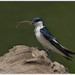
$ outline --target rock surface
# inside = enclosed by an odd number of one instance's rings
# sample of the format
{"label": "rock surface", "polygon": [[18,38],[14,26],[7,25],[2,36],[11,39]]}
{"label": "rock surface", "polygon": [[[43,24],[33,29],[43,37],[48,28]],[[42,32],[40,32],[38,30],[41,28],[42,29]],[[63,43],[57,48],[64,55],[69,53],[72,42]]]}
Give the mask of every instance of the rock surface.
{"label": "rock surface", "polygon": [[10,74],[8,73],[13,74],[40,74],[38,73],[45,74],[53,74],[51,73],[58,74],[62,74],[66,73],[64,74],[68,73],[67,69],[62,65],[57,62],[53,62],[47,58],[47,54],[42,50],[43,51],[40,51],[37,49],[33,47],[29,47],[24,45],[17,45],[19,46],[14,46],[13,48],[9,50],[9,52],[5,54],[5,55],[0,57],[0,74]]}

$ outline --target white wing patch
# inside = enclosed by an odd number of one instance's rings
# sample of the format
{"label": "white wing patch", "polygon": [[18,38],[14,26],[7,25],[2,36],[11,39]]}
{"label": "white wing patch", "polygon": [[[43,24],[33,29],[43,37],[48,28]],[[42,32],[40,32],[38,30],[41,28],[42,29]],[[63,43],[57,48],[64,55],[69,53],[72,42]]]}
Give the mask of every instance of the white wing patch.
{"label": "white wing patch", "polygon": [[58,43],[54,37],[53,41],[57,43]]}

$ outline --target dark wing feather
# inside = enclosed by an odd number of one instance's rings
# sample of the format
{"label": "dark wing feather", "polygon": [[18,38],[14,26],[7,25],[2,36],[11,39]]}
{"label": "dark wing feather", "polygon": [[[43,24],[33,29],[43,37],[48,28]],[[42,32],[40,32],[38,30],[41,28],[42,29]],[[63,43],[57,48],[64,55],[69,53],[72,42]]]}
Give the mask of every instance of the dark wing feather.
{"label": "dark wing feather", "polygon": [[52,40],[50,41],[52,45],[53,45],[64,54],[67,56],[70,56],[68,57],[72,58],[67,51],[63,50],[65,49],[58,44],[60,43],[57,43]]}
{"label": "dark wing feather", "polygon": [[40,31],[46,39],[50,41],[50,40],[54,39],[54,36],[48,31],[46,27],[45,27],[41,29],[40,30]]}
{"label": "dark wing feather", "polygon": [[62,47],[54,37],[46,28],[46,27],[42,28],[40,31],[43,35],[45,38],[46,39],[59,50],[64,54],[69,57],[72,58],[69,54],[71,52],[67,50],[64,50],[66,49]]}

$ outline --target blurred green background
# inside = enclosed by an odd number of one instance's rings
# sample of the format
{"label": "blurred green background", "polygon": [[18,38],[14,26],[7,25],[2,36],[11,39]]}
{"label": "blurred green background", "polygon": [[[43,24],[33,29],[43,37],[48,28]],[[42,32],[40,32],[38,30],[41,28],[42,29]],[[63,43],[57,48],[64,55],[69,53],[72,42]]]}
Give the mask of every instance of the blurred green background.
{"label": "blurred green background", "polygon": [[[8,52],[9,49],[16,45],[22,45],[35,46],[33,47],[37,46],[41,48],[43,48],[40,44],[36,39],[34,35],[33,29],[34,31],[34,26],[32,25],[27,24],[29,23],[23,24],[22,24],[17,28],[16,29],[17,22],[19,22],[25,20],[31,20],[35,17],[40,17],[44,20],[45,24],[48,29],[57,39],[62,45],[68,48],[72,51],[75,51],[75,2],[0,2],[0,56],[1,56],[7,52]],[[53,61],[57,61],[62,64],[66,66],[69,70],[70,73],[75,73],[75,56],[73,56],[73,61],[68,61],[64,58],[58,54],[51,52],[51,56]]]}

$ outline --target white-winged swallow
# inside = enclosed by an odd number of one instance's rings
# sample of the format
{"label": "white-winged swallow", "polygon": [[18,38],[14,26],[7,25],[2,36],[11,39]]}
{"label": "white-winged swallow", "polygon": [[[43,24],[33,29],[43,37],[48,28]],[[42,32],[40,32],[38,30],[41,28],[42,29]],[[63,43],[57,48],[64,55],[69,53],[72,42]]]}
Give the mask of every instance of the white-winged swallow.
{"label": "white-winged swallow", "polygon": [[50,32],[49,32],[44,24],[44,22],[40,17],[36,17],[32,20],[32,24],[36,25],[35,26],[34,32],[37,39],[42,45],[45,49],[46,53],[47,53],[49,58],[50,58],[49,55],[49,51],[52,51],[57,53],[61,55],[67,59],[67,60],[71,60],[72,56],[69,54],[75,54],[75,52],[70,51],[66,48],[62,46]]}

